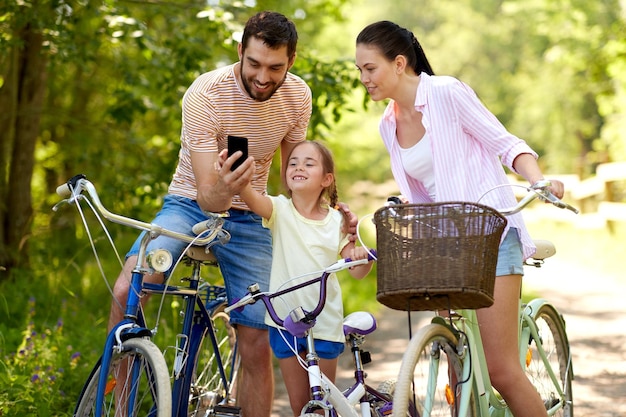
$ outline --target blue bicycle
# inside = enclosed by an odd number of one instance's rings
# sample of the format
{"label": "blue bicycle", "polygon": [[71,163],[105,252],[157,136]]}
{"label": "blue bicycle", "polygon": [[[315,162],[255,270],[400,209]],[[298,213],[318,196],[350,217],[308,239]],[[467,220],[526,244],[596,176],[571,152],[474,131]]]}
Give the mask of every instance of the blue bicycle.
{"label": "blue bicycle", "polygon": [[[227,304],[224,286],[207,284],[201,277],[201,267],[208,264],[216,265],[215,259],[209,251],[211,245],[228,242],[229,235],[222,229],[223,219],[218,215],[209,215],[207,220],[193,227],[198,236],[194,237],[167,230],[155,225],[111,213],[102,205],[95,188],[83,175],[77,175],[57,189],[57,193],[65,199],[61,202],[72,204],[78,208],[86,228],[80,202],[87,202],[104,227],[102,219],[148,232],[142,240],[137,264],[133,271],[124,319],[113,328],[107,336],[102,355],[94,367],[81,392],[74,416],[239,416],[240,412],[234,397],[239,361],[237,353],[236,332],[230,325],[228,314],[223,311]],[[152,341],[156,330],[147,327],[141,303],[142,298],[149,294],[182,298],[181,308],[182,326],[173,345],[165,349],[166,354]],[[158,236],[168,236],[189,243],[183,262],[191,267],[191,275],[182,279],[183,285],[151,284],[143,281],[144,274],[168,271],[173,261],[171,254],[165,250],[146,251],[147,243]],[[166,358],[168,352],[173,352],[169,367]]]}

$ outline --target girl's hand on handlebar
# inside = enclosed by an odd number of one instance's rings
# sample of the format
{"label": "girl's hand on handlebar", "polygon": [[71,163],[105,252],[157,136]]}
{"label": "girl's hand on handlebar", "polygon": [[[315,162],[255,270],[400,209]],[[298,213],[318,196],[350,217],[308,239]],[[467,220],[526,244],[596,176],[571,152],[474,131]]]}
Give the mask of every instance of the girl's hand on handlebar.
{"label": "girl's hand on handlebar", "polygon": [[563,198],[564,192],[564,185],[561,181],[557,180],[546,180],[542,179],[537,181],[532,184],[531,188],[538,190],[545,190],[553,195],[559,199]]}
{"label": "girl's hand on handlebar", "polygon": [[[363,260],[367,260],[369,256],[369,251],[365,247],[359,246],[355,246],[351,241],[341,253],[344,258],[349,258],[353,261]],[[366,263],[356,265],[349,267],[349,271],[351,276],[357,279],[361,279],[367,275],[370,271],[372,267],[372,261],[371,259]]]}
{"label": "girl's hand on handlebar", "polygon": [[[348,257],[353,260],[356,260],[367,259],[369,255],[369,251],[364,247],[360,246],[356,246],[349,250],[349,255]],[[372,262],[372,260],[369,261]]]}

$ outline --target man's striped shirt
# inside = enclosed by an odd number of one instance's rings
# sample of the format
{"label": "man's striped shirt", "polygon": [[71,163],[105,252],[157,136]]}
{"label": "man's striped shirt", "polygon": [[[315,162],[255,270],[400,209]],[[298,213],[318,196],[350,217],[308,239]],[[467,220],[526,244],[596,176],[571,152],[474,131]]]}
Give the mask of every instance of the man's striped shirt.
{"label": "man's striped shirt", "polygon": [[[274,155],[283,140],[294,143],[305,140],[307,128],[311,113],[311,91],[304,81],[295,75],[288,73],[284,82],[269,100],[260,102],[252,99],[237,82],[234,70],[236,63],[201,75],[191,85],[183,97],[182,116],[181,148],[179,154],[179,161],[169,189],[170,193],[196,199],[196,183],[191,164],[190,152],[219,152],[227,147],[227,135],[239,136],[248,138],[249,155],[254,157],[256,164],[256,172],[252,182],[253,188],[261,192],[265,192],[271,163]],[[246,204],[236,195],[233,199],[233,208],[247,209]]]}

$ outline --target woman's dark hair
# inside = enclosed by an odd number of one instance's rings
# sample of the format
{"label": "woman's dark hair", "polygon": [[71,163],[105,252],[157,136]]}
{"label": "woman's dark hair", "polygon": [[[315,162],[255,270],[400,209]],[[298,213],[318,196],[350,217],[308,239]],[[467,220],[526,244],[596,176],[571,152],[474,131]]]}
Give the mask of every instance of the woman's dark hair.
{"label": "woman's dark hair", "polygon": [[377,47],[381,52],[389,61],[393,61],[398,55],[402,55],[406,57],[409,65],[415,72],[418,76],[421,72],[425,72],[430,75],[435,75],[421,46],[412,32],[390,21],[380,21],[369,25],[362,30],[357,37],[356,44],[362,44]]}
{"label": "woman's dark hair", "polygon": [[290,60],[293,58],[296,52],[296,48],[298,37],[295,24],[285,16],[276,12],[264,11],[258,13],[250,18],[247,22],[245,26],[242,38],[242,47],[244,51],[248,44],[250,37],[254,37],[260,40],[270,48],[277,49],[283,46],[287,46],[287,54]]}

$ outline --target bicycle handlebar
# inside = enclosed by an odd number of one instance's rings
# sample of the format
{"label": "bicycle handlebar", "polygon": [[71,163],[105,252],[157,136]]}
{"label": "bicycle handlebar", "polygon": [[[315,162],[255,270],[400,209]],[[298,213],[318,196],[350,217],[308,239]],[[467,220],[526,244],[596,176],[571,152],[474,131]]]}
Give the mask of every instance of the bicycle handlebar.
{"label": "bicycle handlebar", "polygon": [[506,216],[518,213],[531,202],[538,198],[543,201],[548,202],[561,209],[568,209],[578,215],[579,210],[560,199],[550,192],[549,188],[552,183],[548,180],[541,180],[531,186],[526,188],[529,193],[514,206],[509,208],[497,210],[503,215]]}
{"label": "bicycle handlebar", "polygon": [[[225,308],[225,313],[229,313],[233,310],[243,308],[247,305],[256,303],[259,300],[263,301],[272,320],[278,325],[287,328],[290,333],[301,332],[313,326],[315,319],[321,312],[325,304],[326,296],[326,283],[329,276],[333,273],[358,265],[364,264],[376,259],[376,251],[370,248],[367,259],[354,260],[347,258],[339,260],[328,267],[324,268],[320,276],[306,281],[283,290],[270,293],[260,292],[258,284],[253,284],[248,287],[248,293],[242,298]],[[321,286],[319,300],[317,306],[311,311],[306,311],[301,307],[296,307],[286,319],[281,319],[276,312],[270,300],[285,294],[305,287],[313,284],[320,281]]]}
{"label": "bicycle handlebar", "polygon": [[144,222],[117,214],[111,212],[104,207],[99,197],[95,187],[82,173],[73,177],[56,189],[57,194],[65,199],[53,206],[53,211],[57,211],[60,206],[65,203],[70,204],[78,204],[79,198],[84,198],[83,193],[86,192],[91,199],[97,212],[106,219],[112,222],[148,232],[152,238],[162,235],[177,239],[187,243],[192,243],[197,246],[204,246],[212,243],[222,227],[222,224],[217,222],[204,221],[195,225],[193,229],[195,233],[199,234],[209,230],[212,231],[205,237],[191,236],[166,229],[158,225]]}

